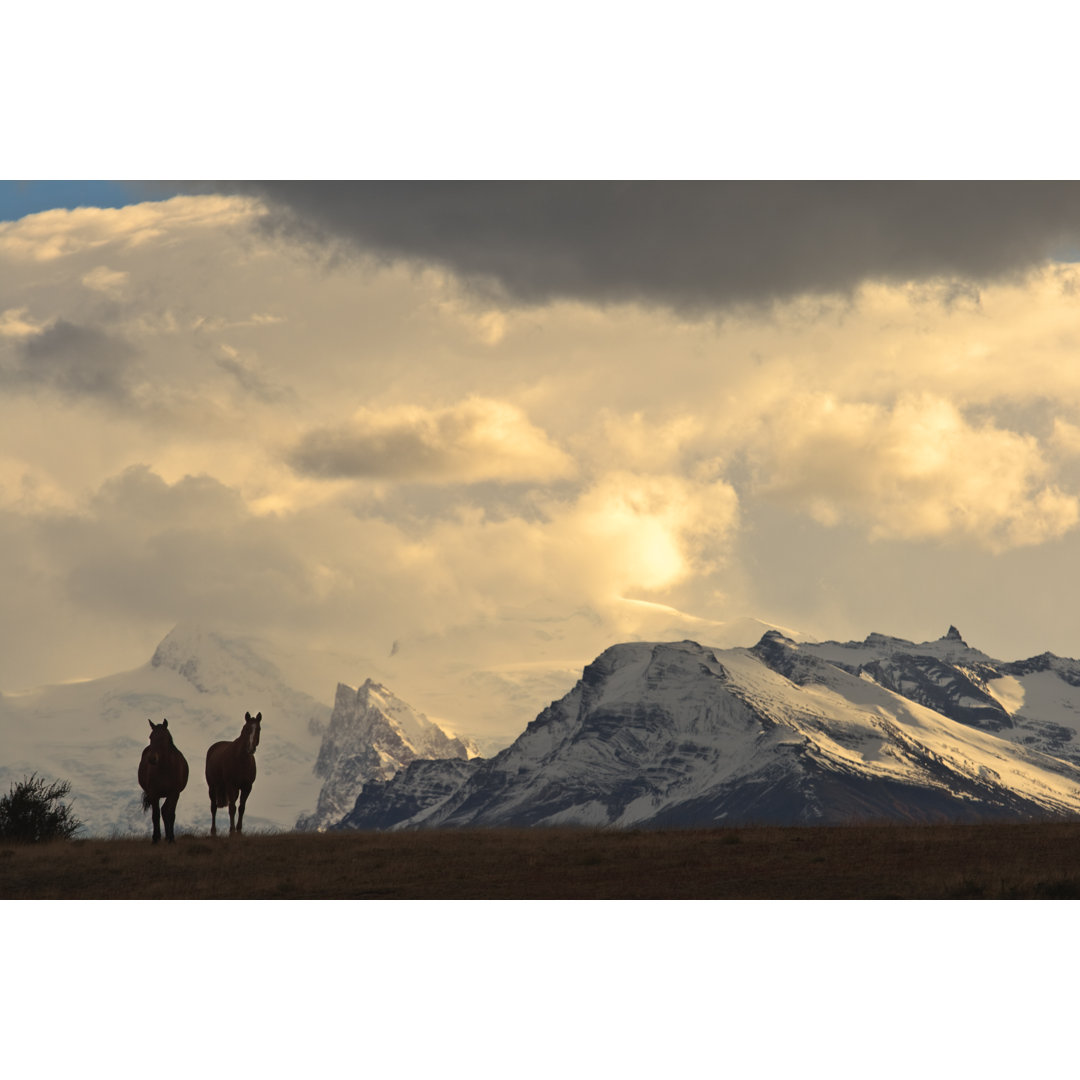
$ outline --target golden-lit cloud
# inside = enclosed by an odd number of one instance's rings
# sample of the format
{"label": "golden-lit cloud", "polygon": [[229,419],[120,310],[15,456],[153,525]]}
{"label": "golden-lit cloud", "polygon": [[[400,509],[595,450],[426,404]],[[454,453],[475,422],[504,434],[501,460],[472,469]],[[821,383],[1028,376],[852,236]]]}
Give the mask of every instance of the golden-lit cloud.
{"label": "golden-lit cloud", "polygon": [[625,467],[638,469],[646,472],[667,471],[680,467],[687,448],[700,441],[708,426],[704,417],[686,414],[650,422],[641,410],[626,414],[605,410],[602,420],[604,440],[612,461],[620,463]]}
{"label": "golden-lit cloud", "polygon": [[180,196],[160,202],[150,202],[119,208],[84,207],[72,210],[52,210],[30,215],[20,220],[0,223],[0,258],[18,263],[44,263],[117,245],[128,249],[159,240],[178,228],[194,226],[213,228],[238,223],[262,212],[254,200],[213,195],[209,196]]}
{"label": "golden-lit cloud", "polygon": [[111,270],[108,266],[101,265],[87,272],[81,279],[83,285],[87,288],[113,298],[122,297],[131,275],[125,271]]}
{"label": "golden-lit cloud", "polygon": [[1067,458],[1080,458],[1080,426],[1072,423],[1059,416],[1054,418],[1053,427],[1050,439],[1050,444],[1057,453]]}
{"label": "golden-lit cloud", "polygon": [[40,333],[44,327],[27,320],[27,309],[25,308],[11,309],[0,312],[0,337],[20,339],[34,336]]}
{"label": "golden-lit cloud", "polygon": [[1048,482],[1050,467],[1036,439],[988,424],[972,425],[950,402],[928,394],[905,395],[891,407],[873,403],[840,401],[829,395],[805,395],[766,424],[758,460],[761,489],[770,496],[798,507],[825,525],[863,524],[874,538],[951,539],[999,550],[1044,542],[1072,530],[1080,519],[1080,500]]}
{"label": "golden-lit cloud", "polygon": [[573,463],[517,406],[484,398],[472,397],[453,406],[436,410],[402,405],[382,411],[360,409],[347,424],[307,431],[289,454],[289,461],[300,473],[332,479],[348,477],[428,482],[533,481],[553,480],[573,474]]}

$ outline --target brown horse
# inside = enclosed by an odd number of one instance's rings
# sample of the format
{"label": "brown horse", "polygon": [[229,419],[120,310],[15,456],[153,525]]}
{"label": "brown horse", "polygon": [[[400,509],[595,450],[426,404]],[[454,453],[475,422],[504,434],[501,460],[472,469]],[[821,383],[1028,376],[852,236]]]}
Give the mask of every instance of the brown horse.
{"label": "brown horse", "polygon": [[[209,791],[212,819],[211,835],[216,835],[216,809],[228,805],[230,820],[230,834],[242,832],[242,824],[246,803],[256,776],[255,752],[260,740],[261,711],[254,718],[247,712],[241,735],[234,742],[223,741],[213,744],[207,752],[205,773]],[[235,805],[239,794],[239,814]]]}
{"label": "brown horse", "polygon": [[[161,819],[164,819],[166,842],[174,842],[174,827],[176,808],[180,794],[187,784],[189,769],[185,758],[175,745],[166,719],[159,725],[155,725],[152,720],[148,720],[151,729],[149,744],[143,751],[138,771],[138,780],[143,792],[142,801],[144,811],[152,806],[153,832],[152,842],[156,844],[161,840]],[[163,803],[159,810],[159,801],[163,799]]]}

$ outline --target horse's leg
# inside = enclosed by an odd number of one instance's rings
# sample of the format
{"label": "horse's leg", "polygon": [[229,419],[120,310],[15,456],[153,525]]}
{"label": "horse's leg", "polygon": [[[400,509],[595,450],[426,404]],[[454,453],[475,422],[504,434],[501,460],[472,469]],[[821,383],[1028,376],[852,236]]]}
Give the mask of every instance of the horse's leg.
{"label": "horse's leg", "polygon": [[160,815],[159,798],[154,798],[151,804],[153,828],[152,843],[157,844],[161,838],[160,821]]}
{"label": "horse's leg", "polygon": [[212,793],[210,797],[212,821],[211,830],[211,836],[217,836],[216,823],[216,804]]}
{"label": "horse's leg", "polygon": [[235,823],[236,807],[236,793],[230,790],[229,797],[229,801],[230,831],[230,835],[236,831]]}
{"label": "horse's leg", "polygon": [[245,787],[241,789],[238,811],[237,832],[242,832],[242,827],[243,817],[247,799],[250,792],[250,787]]}
{"label": "horse's leg", "polygon": [[166,841],[171,843],[175,841],[174,832],[174,826],[176,809],[178,802],[179,794],[167,796],[163,804],[162,812],[164,823]]}

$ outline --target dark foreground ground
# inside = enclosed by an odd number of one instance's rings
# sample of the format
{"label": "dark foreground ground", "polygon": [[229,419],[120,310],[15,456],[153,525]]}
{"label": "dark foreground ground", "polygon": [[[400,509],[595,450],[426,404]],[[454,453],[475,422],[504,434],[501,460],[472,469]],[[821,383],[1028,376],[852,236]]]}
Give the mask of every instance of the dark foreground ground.
{"label": "dark foreground ground", "polygon": [[585,829],[455,830],[406,833],[256,834],[233,838],[180,835],[175,844],[152,846],[148,839],[80,840],[28,846],[0,844],[0,899],[266,898],[306,899],[1080,899],[1080,822],[1030,825],[777,827],[657,831],[614,831]]}

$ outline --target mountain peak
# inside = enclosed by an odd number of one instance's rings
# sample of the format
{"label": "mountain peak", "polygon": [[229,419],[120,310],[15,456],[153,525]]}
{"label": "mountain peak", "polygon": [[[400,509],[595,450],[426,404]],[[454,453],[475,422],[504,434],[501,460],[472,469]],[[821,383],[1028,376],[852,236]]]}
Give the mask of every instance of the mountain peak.
{"label": "mountain peak", "polygon": [[275,665],[261,657],[244,641],[227,637],[194,624],[180,622],[158,645],[150,661],[151,667],[172,669],[203,693],[229,693],[243,689],[254,679],[258,684],[280,682],[280,674]]}
{"label": "mountain peak", "polygon": [[943,640],[954,641],[960,643],[966,644],[957,628],[953,625],[950,625],[948,631]]}
{"label": "mountain peak", "polygon": [[382,684],[368,677],[356,690],[342,682],[337,685],[334,708],[322,741],[314,769],[315,775],[324,780],[314,813],[302,816],[297,822],[297,829],[322,830],[350,812],[364,786],[373,781],[385,782],[414,760],[469,759],[469,748],[465,743],[443,731],[437,724],[399,698]]}

